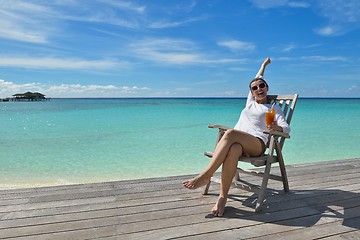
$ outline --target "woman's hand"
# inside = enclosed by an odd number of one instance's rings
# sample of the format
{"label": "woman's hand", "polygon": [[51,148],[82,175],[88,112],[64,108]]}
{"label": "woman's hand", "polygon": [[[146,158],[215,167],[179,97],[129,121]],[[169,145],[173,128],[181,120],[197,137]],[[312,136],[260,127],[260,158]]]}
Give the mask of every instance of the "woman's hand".
{"label": "woman's hand", "polygon": [[278,126],[276,121],[274,121],[269,125],[267,125],[267,127],[269,130],[273,130],[276,131],[281,132],[283,131],[282,127]]}
{"label": "woman's hand", "polygon": [[268,57],[264,60],[263,65],[265,68],[267,65],[271,63],[270,57]]}
{"label": "woman's hand", "polygon": [[271,63],[271,61],[269,57],[267,57],[261,65],[261,66],[258,72],[255,76],[255,77],[264,76],[264,72],[267,65]]}

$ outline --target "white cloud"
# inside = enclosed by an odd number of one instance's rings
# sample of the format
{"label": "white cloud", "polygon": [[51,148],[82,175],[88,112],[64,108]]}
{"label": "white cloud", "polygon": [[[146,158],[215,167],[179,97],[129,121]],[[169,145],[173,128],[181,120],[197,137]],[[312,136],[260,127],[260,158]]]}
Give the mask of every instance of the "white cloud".
{"label": "white cloud", "polygon": [[157,39],[153,38],[153,39],[148,38],[134,42],[133,42],[126,48],[129,49],[129,55],[135,56],[139,58],[158,63],[165,64],[181,65],[192,64],[202,64],[223,63],[236,62],[240,60],[235,59],[225,59],[217,58],[215,59],[200,52],[198,48],[193,42],[186,40],[165,38]]}
{"label": "white cloud", "polygon": [[276,52],[280,52],[287,53],[293,51],[294,49],[303,48],[305,47],[300,47],[292,43],[288,43],[290,44],[283,44],[278,46],[270,47],[271,51]]}
{"label": "white cloud", "polygon": [[135,42],[131,44],[131,48],[137,57],[157,62],[175,64],[185,64],[197,62],[201,61],[201,55],[191,52],[195,47],[191,42],[183,40],[161,39],[146,39],[141,41]]}
{"label": "white cloud", "polygon": [[39,83],[35,83],[17,84],[0,79],[0,97],[4,98],[7,97],[11,97],[13,94],[26,92],[29,91],[36,92],[40,92],[44,94],[48,97],[56,98],[59,97],[116,97],[142,96],[144,92],[150,91],[151,89],[147,87],[127,86],[102,85],[98,85],[90,84],[91,85],[71,84],[49,85]]}
{"label": "white cloud", "polygon": [[353,86],[349,87],[348,91],[351,92],[359,93],[360,89],[360,85],[354,84],[356,85],[351,85]]}
{"label": "white cloud", "polygon": [[0,79],[0,97],[9,97],[13,95],[13,94],[30,91],[38,92],[42,90],[41,84],[37,83],[36,83],[16,84],[12,82],[10,82]]}
{"label": "white cloud", "polygon": [[47,87],[45,86],[43,87],[48,89],[44,90],[49,94],[50,93],[58,94],[59,93],[63,94],[64,93],[81,93],[94,91],[113,90],[117,90],[120,88],[112,85],[90,85],[70,84],[62,84],[60,85],[51,86]]}
{"label": "white cloud", "polygon": [[222,41],[218,42],[219,47],[220,46],[223,46],[229,48],[230,50],[237,51],[246,50],[244,51],[254,50],[256,47],[253,43],[240,41],[236,40],[230,40],[226,41]]}
{"label": "white cloud", "polygon": [[356,0],[333,0],[331,1],[317,1],[318,7],[318,12],[321,16],[325,17],[328,21],[327,25],[314,30],[317,34],[325,36],[335,36],[344,34],[355,29],[360,28],[360,1]]}
{"label": "white cloud", "polygon": [[64,30],[63,25],[66,21],[96,22],[115,25],[130,28],[139,28],[139,22],[143,21],[142,15],[144,14],[146,7],[132,3],[132,2],[108,0],[90,1],[80,1],[76,0],[68,1],[47,1],[35,0],[30,2],[24,0],[10,1],[2,0],[0,7],[0,37],[24,42],[39,43],[48,43],[50,38],[55,34],[59,34]]}
{"label": "white cloud", "polygon": [[360,28],[360,0],[334,0],[328,1],[320,0],[316,0],[310,3],[305,1],[274,0],[252,0],[252,3],[257,7],[262,9],[277,8],[281,7],[300,8],[313,8],[315,13],[323,17],[327,20],[326,24],[315,29],[314,30],[315,33],[324,36],[335,36],[342,35],[350,31]]}
{"label": "white cloud", "polygon": [[268,8],[272,8],[287,5],[285,4],[289,1],[285,0],[269,0],[265,1],[261,0],[252,0],[253,4],[259,8],[265,9]]}
{"label": "white cloud", "polygon": [[226,91],[225,90],[224,95],[229,97],[233,96],[237,96],[240,94],[238,92],[234,91]]}
{"label": "white cloud", "polygon": [[307,8],[311,6],[310,3],[302,1],[290,1],[289,3],[288,1],[288,5],[289,7],[300,8]]}
{"label": "white cloud", "polygon": [[302,1],[297,1],[279,0],[252,0],[252,3],[257,7],[263,9],[273,8],[280,7],[285,7],[302,8],[306,8],[310,7],[310,4],[308,2]]}
{"label": "white cloud", "polygon": [[155,21],[149,24],[148,27],[151,28],[155,29],[170,28],[186,25],[186,24],[203,20],[207,19],[203,17],[198,17],[200,18],[193,18],[185,19],[181,21],[177,21],[161,20]]}
{"label": "white cloud", "polygon": [[25,27],[14,27],[15,23],[10,23],[8,20],[0,19],[1,28],[0,29],[0,37],[1,35],[3,39],[4,38],[23,41],[25,42],[40,43],[46,43],[47,39],[43,32],[37,31],[33,31],[25,30]]}
{"label": "white cloud", "polygon": [[346,61],[348,60],[344,57],[338,56],[304,56],[306,57],[301,57],[302,60],[307,60],[324,61]]}
{"label": "white cloud", "polygon": [[232,67],[230,68],[229,69],[229,70],[237,72],[247,72],[253,70],[248,68],[242,67]]}
{"label": "white cloud", "polygon": [[105,3],[109,5],[117,8],[122,10],[134,12],[139,14],[143,14],[145,12],[146,8],[145,6],[134,4],[136,3],[122,1],[106,0],[100,0],[101,3]]}
{"label": "white cloud", "polygon": [[330,1],[317,1],[318,5],[320,9],[320,14],[327,18],[332,22],[359,22],[360,18],[360,10],[359,12],[360,5],[360,1],[356,0],[334,0]]}
{"label": "white cloud", "polygon": [[150,88],[133,86],[134,87],[124,86],[120,86],[120,87],[112,85],[97,85],[91,84],[93,85],[69,84],[60,84],[62,85],[47,86],[43,86],[43,92],[47,94],[47,96],[56,97],[114,97],[118,97],[137,96],[142,95],[143,92],[150,90]]}
{"label": "white cloud", "polygon": [[336,35],[337,31],[335,30],[333,26],[325,26],[327,27],[320,28],[315,30],[316,33],[320,35],[327,36]]}
{"label": "white cloud", "polygon": [[40,43],[46,43],[49,33],[53,31],[52,24],[54,21],[54,19],[50,17],[55,13],[49,8],[36,4],[23,1],[2,1],[0,9],[0,22],[1,26],[0,33],[0,37],[10,39],[27,42]]}
{"label": "white cloud", "polygon": [[297,47],[293,44],[291,44],[286,46],[281,50],[284,52],[289,52],[296,48]]}
{"label": "white cloud", "polygon": [[127,68],[128,64],[124,62],[119,62],[112,60],[93,60],[71,59],[67,59],[44,57],[0,57],[0,67],[30,68],[33,69],[94,69],[104,69],[123,68]]}

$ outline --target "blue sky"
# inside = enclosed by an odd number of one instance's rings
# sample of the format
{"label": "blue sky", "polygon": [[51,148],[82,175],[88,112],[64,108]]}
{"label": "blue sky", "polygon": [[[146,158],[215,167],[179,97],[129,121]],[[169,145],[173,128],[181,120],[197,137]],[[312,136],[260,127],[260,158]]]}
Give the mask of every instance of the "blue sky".
{"label": "blue sky", "polygon": [[0,0],[0,98],[27,91],[38,91],[51,97],[245,97],[248,92],[248,84],[257,71],[264,58],[270,56],[272,60],[265,74],[270,86],[270,93],[298,93],[303,97],[360,97],[360,0],[354,0],[150,0],[127,1],[115,0]]}

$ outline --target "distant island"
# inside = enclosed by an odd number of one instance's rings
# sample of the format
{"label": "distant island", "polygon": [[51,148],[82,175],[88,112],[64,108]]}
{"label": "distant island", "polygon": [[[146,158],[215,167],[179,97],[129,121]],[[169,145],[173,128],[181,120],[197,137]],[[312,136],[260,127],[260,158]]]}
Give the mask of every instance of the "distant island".
{"label": "distant island", "polygon": [[29,92],[15,94],[10,98],[6,98],[0,99],[0,101],[4,102],[7,101],[46,101],[50,99],[48,98],[46,98],[45,95],[38,92],[31,92],[27,91]]}

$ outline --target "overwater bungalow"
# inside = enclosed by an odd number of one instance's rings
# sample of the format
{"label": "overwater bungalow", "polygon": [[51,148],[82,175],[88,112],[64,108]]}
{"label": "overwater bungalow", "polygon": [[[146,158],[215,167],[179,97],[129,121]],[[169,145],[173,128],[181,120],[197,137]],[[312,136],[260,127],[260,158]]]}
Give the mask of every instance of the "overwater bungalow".
{"label": "overwater bungalow", "polygon": [[45,95],[37,92],[25,92],[27,93],[18,94],[20,93],[12,95],[11,101],[45,101],[49,99],[44,97],[46,96]]}

